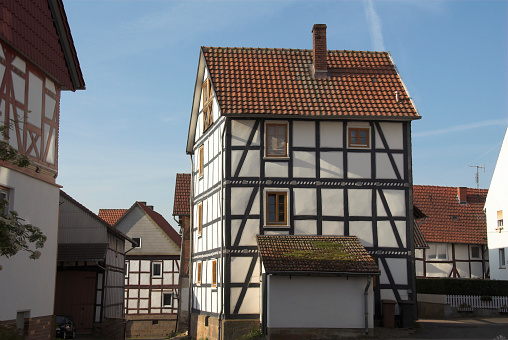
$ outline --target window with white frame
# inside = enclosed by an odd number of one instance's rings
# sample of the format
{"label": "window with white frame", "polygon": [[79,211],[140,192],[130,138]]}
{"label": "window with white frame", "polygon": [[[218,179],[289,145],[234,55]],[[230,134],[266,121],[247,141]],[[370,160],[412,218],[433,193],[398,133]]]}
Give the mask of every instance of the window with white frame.
{"label": "window with white frame", "polygon": [[429,243],[429,249],[427,249],[426,254],[427,260],[448,260],[448,248],[446,243]]}
{"label": "window with white frame", "polygon": [[173,293],[163,293],[162,296],[162,306],[165,307],[172,307],[173,305]]}
{"label": "window with white frame", "polygon": [[505,248],[500,248],[499,251],[499,267],[501,268],[505,268],[506,266],[506,261]]}
{"label": "window with white frame", "polygon": [[125,278],[127,278],[129,274],[129,263],[130,262],[126,261],[125,260],[124,273]]}
{"label": "window with white frame", "polygon": [[134,240],[133,247],[136,248],[141,248],[141,238],[139,237],[132,237],[133,242]]}
{"label": "window with white frame", "polygon": [[481,257],[481,251],[480,246],[471,246],[470,249],[470,253],[471,259],[480,259]]}
{"label": "window with white frame", "polygon": [[0,210],[6,213],[10,210],[9,207],[9,195],[10,191],[7,188],[0,186]]}
{"label": "window with white frame", "polygon": [[161,277],[162,275],[162,262],[153,262],[152,265],[152,277]]}

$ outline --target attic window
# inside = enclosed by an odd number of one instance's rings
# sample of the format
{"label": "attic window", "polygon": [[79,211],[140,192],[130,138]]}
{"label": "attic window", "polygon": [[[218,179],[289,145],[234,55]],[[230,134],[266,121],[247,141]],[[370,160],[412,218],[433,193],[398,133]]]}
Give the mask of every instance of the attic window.
{"label": "attic window", "polygon": [[370,133],[369,128],[349,127],[348,128],[348,146],[351,147],[370,147]]}
{"label": "attic window", "polygon": [[203,98],[203,131],[206,131],[213,123],[213,114],[212,109],[213,105],[213,97],[212,93],[211,82],[208,77],[203,84],[202,92]]}
{"label": "attic window", "polygon": [[454,220],[459,220],[459,216],[455,215],[451,215],[451,219]]}

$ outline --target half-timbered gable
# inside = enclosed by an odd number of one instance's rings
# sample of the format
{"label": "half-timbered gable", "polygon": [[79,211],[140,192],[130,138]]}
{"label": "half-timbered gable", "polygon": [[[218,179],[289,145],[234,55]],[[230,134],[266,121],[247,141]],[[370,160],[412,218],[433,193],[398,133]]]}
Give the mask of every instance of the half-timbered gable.
{"label": "half-timbered gable", "polygon": [[422,233],[428,243],[427,249],[416,249],[416,275],[422,277],[484,278],[489,277],[489,260],[487,248],[487,230],[485,213],[483,212],[487,190],[480,189],[414,185],[414,205],[424,212],[426,216],[419,224]]}
{"label": "half-timbered gable", "polygon": [[500,151],[491,182],[485,204],[485,210],[486,214],[490,270],[490,278],[498,280],[508,280],[508,269],[507,265],[508,257],[508,235],[507,230],[504,226],[504,216],[508,216],[508,180],[506,175],[508,172],[508,128],[507,130]]}
{"label": "half-timbered gable", "polygon": [[100,209],[99,216],[113,224],[114,228],[124,233],[132,239],[134,243],[126,242],[125,246],[128,251],[126,258],[124,279],[125,283],[125,312],[127,323],[127,336],[133,337],[146,336],[167,336],[175,327],[179,296],[178,288],[179,274],[181,237],[164,218],[163,216],[154,211],[153,206],[149,206],[144,202],[137,202],[130,208],[122,213],[123,209]]}
{"label": "half-timbered gable", "polygon": [[[315,25],[313,30],[314,40],[321,39],[313,50],[201,47],[187,146],[187,152],[192,156],[192,245],[193,335],[223,338],[235,336],[234,329],[249,328],[262,320],[263,284],[261,274],[263,267],[259,256],[257,235],[315,235],[356,236],[380,268],[381,274],[374,287],[376,319],[381,315],[381,299],[414,300],[414,276],[412,262],[414,254],[411,154],[411,121],[420,118],[389,54],[385,52],[331,51],[326,49],[326,25]],[[203,130],[206,107],[207,87],[210,81],[212,86],[213,108],[213,123]],[[210,317],[218,319],[217,326],[208,326]],[[235,320],[237,326],[228,328],[226,320]],[[218,335],[211,331],[218,328]]]}
{"label": "half-timbered gable", "polygon": [[[9,210],[15,210],[24,221],[38,227],[47,238],[38,261],[30,261],[27,254],[22,252],[8,259],[1,257],[0,262],[3,269],[0,278],[0,324],[21,328],[29,338],[48,339],[54,335],[53,319],[57,252],[59,200],[59,188],[57,184],[60,106],[61,91],[83,89],[85,86],[62,0],[0,1],[0,127],[9,127],[0,136],[2,152],[12,146],[16,153],[27,156],[31,163],[26,167],[20,167],[7,160],[0,160],[0,189],[3,197],[9,201]],[[33,277],[38,277],[37,289],[33,289]]]}

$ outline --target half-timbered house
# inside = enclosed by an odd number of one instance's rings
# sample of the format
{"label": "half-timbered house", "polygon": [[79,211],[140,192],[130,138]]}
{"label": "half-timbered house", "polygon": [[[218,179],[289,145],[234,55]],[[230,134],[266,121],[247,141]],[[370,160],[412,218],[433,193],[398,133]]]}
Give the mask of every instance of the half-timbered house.
{"label": "half-timbered house", "polygon": [[427,249],[417,249],[415,253],[416,276],[421,277],[483,278],[489,277],[489,261],[487,245],[487,233],[486,218],[483,210],[487,193],[487,189],[480,189],[417,185],[413,185],[414,205],[424,212],[426,216],[418,223],[424,237],[428,244]]}
{"label": "half-timbered house", "polygon": [[178,173],[176,176],[173,210],[173,216],[180,227],[180,233],[182,237],[180,260],[179,292],[178,315],[178,324],[177,328],[178,332],[189,329],[189,292],[189,274],[190,252],[190,202],[191,180],[191,174]]}
{"label": "half-timbered house", "polygon": [[506,175],[508,172],[508,128],[507,130],[500,151],[489,189],[485,204],[485,208],[487,223],[487,228],[490,271],[490,278],[498,280],[508,280],[508,269],[507,265],[508,257],[508,233],[504,226],[504,215],[508,214],[508,179]]}
{"label": "half-timbered house", "polygon": [[126,244],[127,251],[125,263],[125,305],[126,337],[167,336],[176,328],[178,305],[179,264],[181,237],[165,219],[164,217],[155,211],[153,206],[149,206],[144,202],[136,202],[130,209],[122,211],[121,209],[100,209],[98,217],[103,217],[117,229],[132,239],[136,245],[132,248],[130,243]]}
{"label": "half-timbered house", "polygon": [[59,222],[56,290],[55,297],[55,315],[64,315],[72,317],[76,326],[76,332],[82,334],[93,334],[110,339],[124,339],[124,280],[125,248],[126,240],[130,246],[131,239],[107,223],[63,191],[60,191],[60,205]]}
{"label": "half-timbered house", "polygon": [[61,0],[0,1],[0,126],[9,126],[5,135],[0,135],[1,139],[30,160],[31,164],[27,167],[20,168],[8,161],[0,160],[0,198],[8,201],[8,210],[17,211],[24,222],[38,227],[47,238],[39,260],[30,260],[27,253],[21,252],[9,258],[0,257],[1,274],[0,279],[0,325],[7,325],[23,330],[27,339],[49,339],[54,334],[53,318],[57,253],[59,197],[60,188],[57,183],[58,167],[60,100],[61,91],[73,91],[86,88],[84,82],[63,4]]}
{"label": "half-timbered house", "polygon": [[381,316],[381,300],[415,301],[413,261],[414,252],[411,153],[411,122],[420,117],[401,79],[389,53],[326,50],[326,25],[314,25],[313,30],[313,50],[255,48],[201,47],[186,150],[192,159],[192,232],[191,237],[192,335],[212,339],[232,338],[266,320],[266,304],[263,299],[266,284],[262,279],[265,269],[260,259],[256,235],[311,235],[356,236],[380,270],[380,277],[373,282],[374,312],[377,321]]}

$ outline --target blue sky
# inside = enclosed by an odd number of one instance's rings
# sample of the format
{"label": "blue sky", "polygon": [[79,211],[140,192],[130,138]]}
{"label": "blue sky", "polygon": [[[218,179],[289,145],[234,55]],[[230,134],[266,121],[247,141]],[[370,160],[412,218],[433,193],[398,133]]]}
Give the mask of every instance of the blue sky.
{"label": "blue sky", "polygon": [[83,91],[62,93],[61,101],[58,182],[66,192],[95,213],[101,208],[128,208],[136,201],[147,201],[173,225],[172,210],[176,173],[190,172],[190,159],[185,149],[200,46],[265,47],[312,49],[311,28],[316,23],[327,23],[327,47],[338,50],[384,50],[390,52],[422,118],[412,123],[414,184],[476,187],[474,165],[486,166],[480,173],[480,187],[488,188],[508,122],[507,1],[212,1],[107,1],[63,0],[87,88]]}

